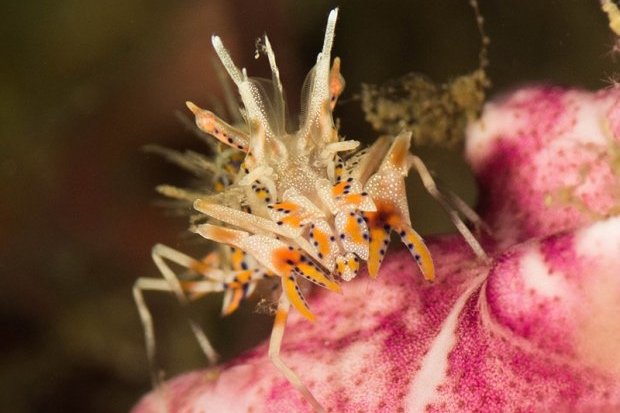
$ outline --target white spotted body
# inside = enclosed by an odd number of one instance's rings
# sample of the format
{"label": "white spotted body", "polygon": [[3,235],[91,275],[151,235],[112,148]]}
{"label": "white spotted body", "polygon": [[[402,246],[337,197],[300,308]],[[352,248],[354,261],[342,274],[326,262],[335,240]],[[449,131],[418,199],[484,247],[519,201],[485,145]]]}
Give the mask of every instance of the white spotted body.
{"label": "white spotted body", "polygon": [[384,136],[368,149],[344,156],[358,148],[360,142],[340,139],[332,119],[332,111],[345,82],[340,73],[340,60],[336,58],[330,68],[330,56],[337,14],[336,9],[330,13],[323,48],[306,80],[299,128],[293,132],[286,131],[283,90],[271,45],[266,37],[263,48],[272,69],[272,81],[268,84],[248,77],[246,71],[237,67],[219,37],[212,37],[213,46],[238,90],[243,104],[242,114],[247,124],[247,134],[229,125],[211,113],[188,102],[188,106],[195,115],[197,127],[247,155],[236,179],[224,192],[196,200],[193,207],[218,223],[198,225],[197,232],[206,238],[239,248],[255,258],[260,264],[282,278],[283,288],[291,303],[308,319],[315,319],[297,286],[297,278],[301,277],[333,291],[339,291],[338,279],[349,280],[356,277],[361,261],[368,261],[371,276],[376,276],[392,230],[398,232],[414,256],[425,278],[433,280],[434,272],[431,256],[419,235],[411,228],[405,192],[404,178],[412,164],[409,151],[410,134],[404,133],[394,138]]}

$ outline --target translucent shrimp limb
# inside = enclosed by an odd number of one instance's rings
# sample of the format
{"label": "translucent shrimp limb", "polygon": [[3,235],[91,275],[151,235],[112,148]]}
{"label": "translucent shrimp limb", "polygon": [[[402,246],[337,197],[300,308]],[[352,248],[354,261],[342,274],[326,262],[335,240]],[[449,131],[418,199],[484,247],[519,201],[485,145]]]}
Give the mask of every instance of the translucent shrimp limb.
{"label": "translucent shrimp limb", "polygon": [[[188,269],[199,268],[205,264],[183,253],[161,244],[153,246],[152,257],[164,279],[148,278],[144,277],[136,280],[133,289],[133,294],[144,330],[147,357],[151,371],[151,375],[154,386],[158,387],[160,383],[160,373],[157,368],[156,355],[156,343],[152,316],[144,298],[144,291],[160,291],[173,293],[182,305],[188,304],[189,300],[181,282],[165,261],[169,260]],[[188,317],[189,324],[210,365],[216,365],[218,358],[217,353],[202,330],[195,321]],[[213,280],[201,281],[201,289],[208,291],[222,291],[221,287]]]}
{"label": "translucent shrimp limb", "polygon": [[476,255],[480,259],[487,262],[489,258],[481,245],[471,231],[465,224],[458,214],[460,212],[477,227],[485,228],[485,225],[475,212],[453,193],[449,193],[449,197],[452,202],[452,205],[439,190],[430,172],[420,158],[411,154],[411,161],[413,166],[416,170],[425,188],[428,192],[442,207],[448,214],[452,222]]}
{"label": "translucent shrimp limb", "polygon": [[303,396],[312,406],[316,413],[326,413],[326,411],[317,400],[293,370],[284,363],[280,356],[281,350],[281,346],[290,307],[290,303],[286,294],[282,294],[278,302],[278,307],[270,339],[268,353],[272,362],[281,373]]}
{"label": "translucent shrimp limb", "polygon": [[[160,374],[156,357],[156,344],[153,319],[144,297],[144,291],[156,291],[173,293],[182,306],[207,294],[220,291],[225,293],[222,314],[227,315],[235,311],[241,302],[253,292],[256,282],[269,277],[268,273],[259,269],[247,269],[247,265],[244,260],[242,251],[232,251],[231,255],[232,267],[230,271],[219,270],[219,259],[215,251],[206,256],[204,260],[197,260],[176,250],[161,244],[156,244],[152,251],[152,258],[162,275],[163,279],[142,277],[136,280],[133,289],[134,298],[144,330],[147,356],[151,372],[151,377],[155,387],[159,387],[161,383]],[[195,321],[188,317],[189,324],[210,366],[216,365],[219,357],[216,351],[203,331]],[[189,270],[201,278],[187,281],[180,279],[169,266],[167,260]]]}

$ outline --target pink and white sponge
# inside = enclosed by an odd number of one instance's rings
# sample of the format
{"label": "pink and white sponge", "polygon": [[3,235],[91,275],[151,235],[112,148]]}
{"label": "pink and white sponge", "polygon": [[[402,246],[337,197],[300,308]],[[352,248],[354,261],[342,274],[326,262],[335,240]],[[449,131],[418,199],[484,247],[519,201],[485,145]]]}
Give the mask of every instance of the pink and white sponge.
{"label": "pink and white sponge", "polygon": [[551,234],[564,230],[573,229],[620,212],[620,95],[617,89],[609,89],[594,93],[551,86],[534,86],[518,90],[486,105],[482,119],[470,127],[466,145],[466,155],[479,183],[481,198],[480,212],[492,229],[499,245],[506,247],[532,238]]}
{"label": "pink and white sponge", "polygon": [[[308,300],[317,317],[313,324],[296,313],[291,314],[282,346],[282,358],[295,371],[329,413],[382,412],[533,412],[620,412],[620,216],[620,88],[591,92],[541,85],[522,88],[487,104],[479,121],[469,127],[465,152],[480,185],[481,216],[490,227],[495,238],[485,240],[492,262],[479,262],[461,237],[454,235],[426,239],[436,264],[436,282],[425,282],[408,251],[390,251],[375,281],[361,273],[354,281],[342,284],[343,296],[319,289]],[[168,381],[162,390],[145,396],[132,413],[247,412],[313,412],[311,407],[270,362],[266,343],[215,369],[192,372]]]}

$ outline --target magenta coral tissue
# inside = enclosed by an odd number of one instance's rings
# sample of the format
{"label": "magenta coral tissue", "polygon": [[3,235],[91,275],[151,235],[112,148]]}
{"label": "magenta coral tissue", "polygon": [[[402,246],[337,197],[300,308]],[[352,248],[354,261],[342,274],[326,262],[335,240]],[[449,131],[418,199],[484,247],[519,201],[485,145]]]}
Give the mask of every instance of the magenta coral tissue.
{"label": "magenta coral tissue", "polygon": [[[620,410],[620,218],[616,217],[619,199],[620,90],[610,89],[594,93],[542,85],[521,89],[486,105],[481,119],[469,128],[466,153],[482,188],[482,215],[497,236],[491,265],[477,261],[461,237],[449,236],[427,240],[436,263],[436,281],[432,285],[411,274],[412,257],[404,252],[387,256],[377,281],[362,276],[343,286],[343,296],[320,290],[308,298],[319,322],[311,323],[296,313],[292,315],[282,353],[329,412],[615,412]],[[223,366],[215,377],[209,370],[189,373],[167,382],[161,390],[146,396],[132,413],[157,413],[163,404],[172,412],[312,412],[312,408],[269,361],[265,344]]]}

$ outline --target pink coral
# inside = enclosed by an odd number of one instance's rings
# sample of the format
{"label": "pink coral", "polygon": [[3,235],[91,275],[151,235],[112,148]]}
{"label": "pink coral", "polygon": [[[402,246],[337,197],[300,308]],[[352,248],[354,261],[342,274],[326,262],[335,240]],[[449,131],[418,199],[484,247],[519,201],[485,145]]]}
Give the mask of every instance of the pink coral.
{"label": "pink coral", "polygon": [[[437,266],[436,283],[425,283],[408,252],[389,253],[376,281],[362,273],[354,281],[343,284],[343,296],[319,289],[308,299],[318,319],[313,324],[295,313],[290,316],[281,355],[329,412],[613,412],[620,410],[620,249],[619,185],[620,91],[616,89],[592,93],[543,85],[518,90],[486,106],[481,120],[469,128],[466,154],[481,186],[481,213],[496,237],[485,242],[493,258],[491,265],[477,261],[461,237],[453,236],[436,237],[427,241]],[[265,344],[216,369],[189,373],[168,382],[161,391],[148,394],[135,408],[132,413],[168,412],[312,412],[310,406],[270,362]]]}

